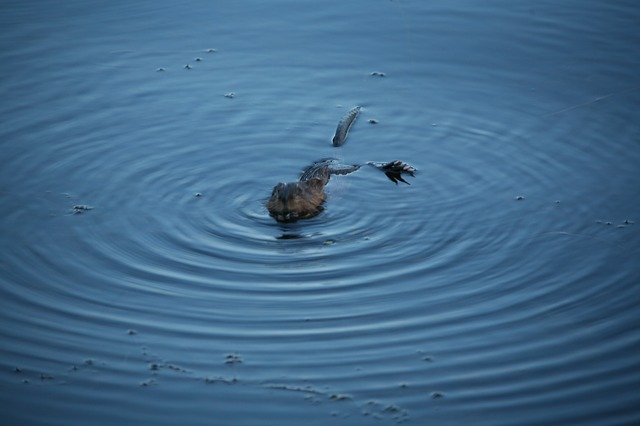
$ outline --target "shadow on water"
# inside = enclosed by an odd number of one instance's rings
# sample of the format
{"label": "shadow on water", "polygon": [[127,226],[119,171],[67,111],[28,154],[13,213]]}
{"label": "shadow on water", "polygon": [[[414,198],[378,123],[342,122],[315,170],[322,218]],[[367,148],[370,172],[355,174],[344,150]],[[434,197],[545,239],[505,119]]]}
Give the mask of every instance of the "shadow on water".
{"label": "shadow on water", "polygon": [[276,237],[276,239],[281,240],[291,240],[302,239],[306,237],[302,234],[298,233],[292,233],[288,230],[284,230],[282,235]]}

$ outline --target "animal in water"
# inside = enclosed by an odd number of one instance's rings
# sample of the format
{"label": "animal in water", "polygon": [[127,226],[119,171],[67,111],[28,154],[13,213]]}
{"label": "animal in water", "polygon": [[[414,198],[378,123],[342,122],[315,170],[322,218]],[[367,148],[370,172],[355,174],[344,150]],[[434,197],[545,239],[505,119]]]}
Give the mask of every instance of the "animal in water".
{"label": "animal in water", "polygon": [[[323,209],[323,205],[326,198],[325,189],[331,175],[346,175],[359,169],[361,165],[350,165],[342,164],[335,158],[322,158],[304,169],[298,180],[293,182],[280,182],[273,189],[270,197],[266,204],[269,213],[276,221],[286,223],[313,217],[320,213]],[[408,184],[403,175],[415,176],[416,169],[410,165],[400,160],[385,162],[367,162],[366,164],[372,166],[381,171],[394,183],[402,182]],[[341,147],[346,141],[349,131],[360,112],[361,107],[357,106],[349,111],[339,122],[332,141],[334,147]]]}

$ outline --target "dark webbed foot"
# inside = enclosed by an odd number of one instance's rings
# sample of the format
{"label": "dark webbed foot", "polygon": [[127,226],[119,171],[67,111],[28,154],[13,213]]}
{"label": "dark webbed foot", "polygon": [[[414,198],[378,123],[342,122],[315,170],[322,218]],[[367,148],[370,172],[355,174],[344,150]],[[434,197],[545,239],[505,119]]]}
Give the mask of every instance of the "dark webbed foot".
{"label": "dark webbed foot", "polygon": [[415,178],[416,169],[410,165],[399,160],[395,160],[387,163],[381,163],[369,162],[369,164],[375,167],[384,172],[387,177],[393,182],[397,184],[399,180],[400,181],[409,185],[411,184],[405,180],[402,176],[403,174],[407,174]]}

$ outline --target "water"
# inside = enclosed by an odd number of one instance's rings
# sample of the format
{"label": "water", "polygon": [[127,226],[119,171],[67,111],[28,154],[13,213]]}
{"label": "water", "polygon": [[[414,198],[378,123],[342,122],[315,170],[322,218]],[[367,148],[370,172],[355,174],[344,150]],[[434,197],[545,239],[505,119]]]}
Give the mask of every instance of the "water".
{"label": "water", "polygon": [[[640,9],[635,2],[389,1],[275,2],[4,2],[0,8],[0,213],[0,402],[3,424],[301,424],[628,424],[640,422],[639,241],[640,221],[640,56]],[[395,185],[371,167],[330,180],[326,210],[315,219],[284,226],[272,221],[263,204],[276,182],[294,180],[304,165],[329,155],[351,163],[403,159],[420,170],[410,185]],[[364,107],[343,148],[330,146],[337,121],[354,104]],[[74,214],[76,204],[93,207]]]}

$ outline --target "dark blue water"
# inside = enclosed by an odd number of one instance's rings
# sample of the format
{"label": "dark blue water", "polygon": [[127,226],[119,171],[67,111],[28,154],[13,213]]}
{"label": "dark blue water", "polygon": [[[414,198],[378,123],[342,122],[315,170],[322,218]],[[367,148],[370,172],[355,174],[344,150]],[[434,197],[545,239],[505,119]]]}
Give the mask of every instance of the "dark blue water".
{"label": "dark blue water", "polygon": [[[6,1],[0,5],[0,405],[2,424],[201,424],[205,425],[393,424],[631,424],[640,422],[640,39],[640,6],[634,1],[340,1],[273,1],[162,2]],[[402,159],[420,169],[409,185],[394,185],[372,167],[330,179],[325,212],[311,220],[282,226],[269,217],[263,204],[276,182],[294,180],[305,165],[329,155],[350,163]],[[339,118],[355,104],[364,107],[344,147],[333,148],[330,141]]]}

